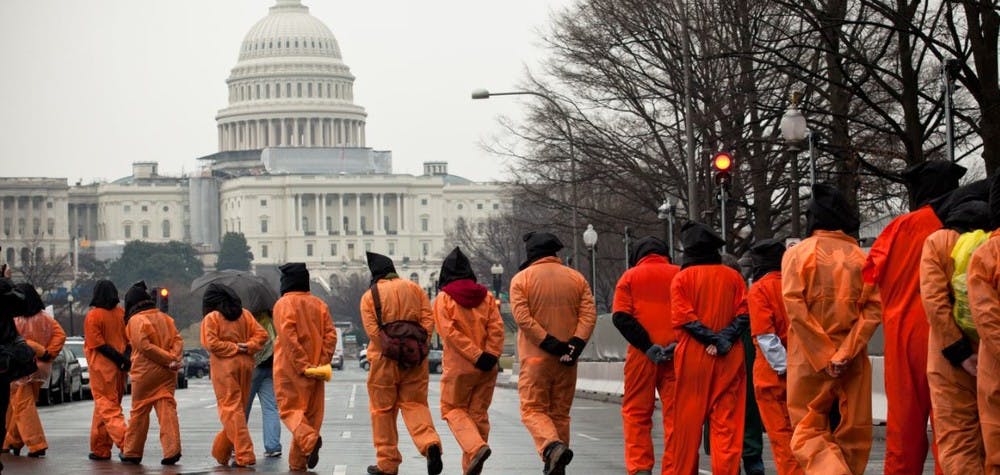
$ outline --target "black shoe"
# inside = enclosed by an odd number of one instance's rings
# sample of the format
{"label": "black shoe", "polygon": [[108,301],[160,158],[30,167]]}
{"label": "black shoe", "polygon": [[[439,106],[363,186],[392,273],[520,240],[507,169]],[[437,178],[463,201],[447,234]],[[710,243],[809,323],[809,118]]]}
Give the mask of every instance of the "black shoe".
{"label": "black shoe", "polygon": [[543,450],[545,464],[543,470],[543,475],[564,475],[566,466],[570,463],[573,457],[573,452],[563,442],[553,442]]}
{"label": "black shoe", "polygon": [[434,444],[427,449],[427,469],[429,475],[439,475],[443,469],[443,465],[441,457],[441,449],[440,445]]}
{"label": "black shoe", "polygon": [[380,470],[377,465],[371,465],[367,467],[367,474],[370,475],[398,475],[395,473],[385,472]]}
{"label": "black shoe", "polygon": [[33,458],[40,458],[45,457],[46,453],[46,449],[41,449],[41,450],[34,452],[29,452],[26,456]]}
{"label": "black shoe", "polygon": [[765,471],[763,461],[759,458],[743,458],[744,472],[748,475],[765,475]]}
{"label": "black shoe", "polygon": [[307,466],[310,470],[317,466],[319,459],[319,451],[322,446],[322,437],[318,437],[315,445],[313,451],[308,455],[307,462]]}
{"label": "black shoe", "polygon": [[93,461],[105,461],[110,460],[110,456],[105,457],[99,456],[93,453],[89,453],[88,458]]}
{"label": "black shoe", "polygon": [[140,465],[142,461],[142,457],[127,457],[123,454],[119,452],[119,460],[123,463],[138,465]]}
{"label": "black shoe", "polygon": [[9,448],[3,449],[2,453],[3,452],[5,452],[15,456],[20,456],[21,448],[22,447],[19,447],[15,448]]}
{"label": "black shoe", "polygon": [[491,456],[491,450],[489,446],[485,446],[480,449],[472,459],[468,469],[465,473],[465,475],[480,475],[482,471],[484,463]]}
{"label": "black shoe", "polygon": [[181,457],[181,453],[177,453],[176,455],[170,457],[164,458],[161,461],[161,465],[167,466],[171,466],[176,464],[180,459]]}

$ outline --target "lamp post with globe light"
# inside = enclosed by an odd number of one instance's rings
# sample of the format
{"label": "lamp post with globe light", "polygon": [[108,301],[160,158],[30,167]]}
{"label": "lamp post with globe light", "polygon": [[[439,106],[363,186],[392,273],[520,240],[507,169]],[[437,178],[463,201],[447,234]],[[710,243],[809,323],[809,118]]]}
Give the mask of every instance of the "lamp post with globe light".
{"label": "lamp post with globe light", "polygon": [[499,263],[495,263],[490,267],[491,274],[493,278],[493,285],[495,297],[498,299],[500,298],[501,284],[502,275],[504,270],[503,266]]}
{"label": "lamp post with globe light", "polygon": [[808,127],[807,120],[798,108],[799,103],[801,99],[801,93],[796,91],[791,94],[789,106],[782,118],[780,122],[780,128],[782,137],[786,143],[793,147],[793,150],[798,150],[801,143],[805,140],[808,146],[809,155],[810,185],[815,185],[815,164],[816,160],[815,151],[815,141],[813,132]]}
{"label": "lamp post with globe light", "polygon": [[676,213],[679,202],[675,202],[668,196],[658,209],[657,218],[663,221],[666,229],[666,233],[665,237],[668,244],[670,262],[674,262],[674,241],[673,232]]}
{"label": "lamp post with globe light", "polygon": [[577,220],[578,216],[577,205],[576,161],[573,144],[573,139],[570,120],[565,110],[559,102],[549,95],[535,91],[491,92],[485,89],[477,89],[472,91],[471,96],[472,100],[479,100],[488,99],[493,96],[530,95],[542,98],[555,106],[562,116],[565,122],[568,152],[571,167],[570,171],[571,191],[571,233],[573,237],[571,267],[579,270],[579,264],[577,228]]}
{"label": "lamp post with globe light", "polygon": [[67,297],[68,306],[69,308],[69,312],[70,336],[75,336],[74,319],[73,305],[75,298],[71,292]]}
{"label": "lamp post with globe light", "polygon": [[596,244],[598,240],[598,234],[592,224],[588,224],[586,229],[583,233],[583,239],[585,246],[589,249],[591,256],[591,280],[592,294],[596,294]]}

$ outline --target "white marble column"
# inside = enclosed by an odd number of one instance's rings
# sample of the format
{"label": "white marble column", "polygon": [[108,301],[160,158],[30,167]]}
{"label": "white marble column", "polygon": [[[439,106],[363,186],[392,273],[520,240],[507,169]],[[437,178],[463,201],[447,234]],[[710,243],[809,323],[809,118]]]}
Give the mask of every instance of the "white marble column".
{"label": "white marble column", "polygon": [[378,231],[380,227],[379,223],[378,202],[378,198],[379,194],[375,193],[371,193],[372,201],[372,212],[373,222],[370,229],[374,232]]}
{"label": "white marble column", "polygon": [[342,193],[338,195],[338,227],[340,235],[345,235],[344,220],[343,222],[344,214],[344,196]]}
{"label": "white marble column", "polygon": [[300,139],[300,132],[299,119],[295,117],[292,121],[293,138],[292,139],[290,145],[295,146],[301,146]]}
{"label": "white marble column", "polygon": [[398,193],[396,195],[396,214],[397,218],[396,223],[396,228],[397,234],[401,232],[403,227],[402,224],[402,195]]}
{"label": "white marble column", "polygon": [[364,123],[359,121],[360,138],[359,145],[359,146],[364,147],[366,142],[365,134],[365,130]]}
{"label": "white marble column", "polygon": [[221,125],[217,127],[218,137],[218,148],[220,151],[224,150],[223,129]]}
{"label": "white marble column", "polygon": [[356,192],[355,197],[355,204],[356,202],[355,210],[356,234],[360,236],[363,232],[361,225],[361,209],[360,200],[361,194]]}
{"label": "white marble column", "polygon": [[278,145],[283,146],[288,146],[288,139],[287,120],[283,118],[278,120],[279,134]]}
{"label": "white marble column", "polygon": [[323,199],[323,195],[317,192],[314,196],[314,203],[315,211],[317,222],[315,226],[318,235],[324,228],[325,224],[325,220],[323,219],[321,205],[322,207],[321,200]]}
{"label": "white marble column", "polygon": [[295,229],[298,231],[303,231],[301,224],[302,224],[302,194],[296,194],[295,197],[296,204]]}
{"label": "white marble column", "polygon": [[313,119],[309,118],[304,119],[305,129],[304,146],[309,147],[314,146],[312,129],[313,127]]}

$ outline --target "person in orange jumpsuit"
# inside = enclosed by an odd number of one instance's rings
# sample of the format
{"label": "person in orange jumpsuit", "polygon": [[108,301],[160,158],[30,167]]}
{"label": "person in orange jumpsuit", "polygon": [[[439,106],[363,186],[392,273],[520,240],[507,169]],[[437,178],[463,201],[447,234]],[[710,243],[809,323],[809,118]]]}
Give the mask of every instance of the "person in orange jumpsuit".
{"label": "person in orange jumpsuit", "polygon": [[745,357],[741,335],[749,326],[745,282],[737,271],[723,264],[719,250],[725,243],[709,226],[691,221],[682,226],[681,239],[684,249],[682,268],[674,278],[670,290],[672,325],[678,340],[674,356],[675,388],[673,428],[668,440],[674,472],[680,474],[694,474],[698,472],[698,449],[701,441],[703,424],[708,421],[710,436],[712,473],[738,475],[740,471],[746,404],[746,378]]}
{"label": "person in orange jumpsuit", "polygon": [[[885,346],[884,350],[885,386],[888,408],[886,427],[886,449],[884,473],[908,475],[922,471],[929,447],[925,424],[918,428],[919,421],[926,421],[930,415],[931,405],[927,375],[927,362],[929,326],[919,293],[919,262],[924,241],[933,232],[941,228],[941,219],[930,202],[957,188],[958,182],[966,169],[946,161],[932,160],[908,167],[903,173],[914,210],[892,220],[874,242],[864,265],[863,276],[866,283],[878,287],[883,301]],[[936,464],[936,473],[941,474],[940,466]]]}
{"label": "person in orange jumpsuit", "polygon": [[11,383],[10,397],[7,426],[8,430],[2,447],[18,456],[23,446],[27,445],[29,457],[44,457],[48,447],[42,424],[37,411],[36,402],[42,384],[49,379],[53,360],[62,349],[66,336],[62,328],[51,316],[44,312],[44,305],[33,285],[26,283],[22,283],[15,286],[25,297],[24,315],[15,317],[14,321],[18,332],[35,350],[38,370],[34,373]]}
{"label": "person in orange jumpsuit", "polygon": [[488,443],[490,425],[488,413],[496,383],[499,357],[503,349],[504,325],[499,310],[498,302],[485,287],[476,283],[475,274],[467,258],[457,246],[443,261],[438,284],[441,291],[434,301],[434,317],[437,329],[444,345],[441,384],[441,413],[463,451],[462,468],[465,475],[477,475],[481,473],[484,463],[491,453]]}
{"label": "person in orange jumpsuit", "polygon": [[520,265],[520,271],[512,278],[510,290],[511,310],[519,328],[518,339],[518,355],[520,359],[520,372],[518,379],[521,419],[534,441],[536,450],[543,460],[543,473],[561,475],[574,455],[570,447],[570,411],[574,397],[577,374],[576,363],[592,333],[596,322],[596,306],[587,281],[579,272],[563,265],[556,253],[564,246],[555,235],[545,232],[530,232],[523,236],[526,248],[527,260]]}
{"label": "person in orange jumpsuit", "polygon": [[793,429],[788,413],[786,380],[787,364],[788,332],[789,323],[782,293],[781,261],[785,251],[785,244],[773,239],[764,239],[753,243],[749,253],[752,264],[753,282],[748,295],[751,333],[756,347],[756,356],[753,369],[753,382],[756,401],[768,436],[779,475],[795,475],[804,473],[791,450],[791,441]]}
{"label": "person in orange jumpsuit", "polygon": [[94,404],[90,440],[90,460],[110,460],[113,445],[123,448],[126,429],[126,424],[122,408],[127,373],[131,364],[126,356],[126,339],[124,310],[119,305],[118,291],[110,280],[99,280],[95,285],[89,311],[84,321],[84,351],[87,359],[90,377],[90,386]]}
{"label": "person in orange jumpsuit", "polygon": [[[443,471],[441,441],[434,427],[427,400],[429,380],[428,365],[426,358],[420,365],[404,370],[398,362],[382,356],[381,338],[375,302],[370,288],[361,298],[360,307],[362,322],[370,340],[367,350],[367,358],[371,364],[367,383],[373,440],[376,451],[376,464],[368,467],[368,474],[396,474],[403,459],[398,449],[397,415],[401,412],[405,424],[419,452],[426,458],[428,474],[435,475]],[[434,325],[434,319],[428,297],[418,284],[399,277],[390,258],[379,254],[367,252],[366,259],[372,276],[371,287],[377,286],[382,323],[387,323],[399,320],[413,320],[431,335]]]}
{"label": "person in orange jumpsuit", "polygon": [[944,219],[944,228],[931,234],[924,243],[920,266],[921,294],[930,325],[928,361],[928,379],[933,410],[936,443],[938,447],[938,463],[944,472],[974,475],[983,473],[984,453],[978,413],[975,370],[975,350],[978,344],[970,339],[957,324],[953,315],[955,297],[952,285],[955,263],[952,252],[960,234],[989,226],[989,207],[986,201],[968,201],[959,206]]}
{"label": "person in orange jumpsuit", "polygon": [[243,308],[239,296],[228,286],[212,282],[206,290],[203,300],[203,312],[205,316],[201,324],[201,344],[210,354],[211,379],[218,402],[217,406],[223,430],[216,435],[212,448],[212,456],[222,465],[227,465],[235,449],[234,467],[254,466],[256,462],[253,445],[246,423],[245,410],[248,400],[252,375],[255,364],[253,355],[263,347],[269,336],[249,311]]}
{"label": "person in orange jumpsuit", "polygon": [[122,453],[118,456],[122,462],[140,465],[149,428],[149,413],[155,410],[160,429],[160,439],[163,456],[161,465],[175,465],[181,457],[181,446],[176,401],[174,395],[177,379],[177,371],[182,368],[183,341],[176,328],[173,318],[158,309],[144,282],[140,281],[132,286],[124,296],[127,338],[132,348],[130,373],[132,388],[132,405]]}
{"label": "person in orange jumpsuit", "polygon": [[325,381],[305,374],[308,369],[325,365],[331,362],[336,346],[337,336],[328,307],[322,300],[312,295],[309,290],[309,273],[304,263],[287,263],[281,267],[281,297],[274,306],[274,319],[277,331],[277,337],[274,347],[274,388],[281,420],[292,434],[288,463],[291,471],[301,471],[314,468],[318,463],[318,454],[322,444],[320,432],[324,415]]}
{"label": "person in orange jumpsuit", "polygon": [[993,180],[989,194],[990,218],[990,228],[994,229],[986,242],[982,243],[973,253],[967,269],[967,281],[969,304],[980,342],[976,359],[963,366],[975,373],[977,389],[977,400],[985,460],[984,472],[990,474],[1000,473],[1000,180]]}
{"label": "person in orange jumpsuit", "polygon": [[653,414],[658,393],[662,405],[661,414],[664,437],[664,451],[661,458],[661,474],[673,473],[670,452],[665,446],[672,429],[673,419],[675,378],[673,364],[673,353],[676,343],[670,313],[670,284],[680,268],[669,261],[667,245],[658,238],[650,236],[637,240],[629,259],[632,267],[621,276],[616,286],[612,311],[614,325],[629,343],[624,368],[624,390],[622,409],[626,470],[629,475],[651,475],[655,461],[653,440],[651,436]]}
{"label": "person in orange jumpsuit", "polygon": [[[13,346],[21,338],[17,331],[14,318],[25,313],[25,295],[18,290],[7,274],[8,270],[4,268],[5,272],[0,277],[0,344],[7,346]],[[28,371],[30,367],[18,367],[26,362],[29,355],[22,355],[22,358],[7,358],[0,374],[0,440],[5,439],[7,430],[7,416],[9,403],[11,379],[14,375],[24,371]],[[0,462],[0,473],[4,467]],[[31,358],[34,358],[32,350]]]}
{"label": "person in orange jumpsuit", "polygon": [[[878,288],[861,279],[865,256],[852,235],[858,232],[860,218],[837,188],[819,183],[813,189],[807,215],[809,237],[785,252],[782,263],[782,291],[790,324],[787,359],[787,397],[789,415],[794,428],[791,443],[793,453],[806,473],[838,475],[864,473],[872,443],[871,385],[871,365],[867,355],[867,343],[881,320],[881,305]],[[832,429],[830,416],[835,406],[840,416],[840,422]]]}

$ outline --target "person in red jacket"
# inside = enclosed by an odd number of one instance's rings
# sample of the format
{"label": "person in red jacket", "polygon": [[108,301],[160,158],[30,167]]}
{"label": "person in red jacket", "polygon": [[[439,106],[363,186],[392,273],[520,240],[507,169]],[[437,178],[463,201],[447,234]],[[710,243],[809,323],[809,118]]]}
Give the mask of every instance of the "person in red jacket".
{"label": "person in red jacket", "polygon": [[693,474],[698,472],[698,450],[701,443],[703,423],[709,421],[712,473],[738,475],[740,471],[746,404],[746,378],[745,357],[741,335],[749,325],[745,282],[737,271],[723,264],[719,250],[725,243],[709,226],[695,222],[687,222],[680,231],[685,254],[682,269],[674,278],[671,287],[672,322],[678,341],[675,352],[674,367],[676,375],[673,428],[668,440],[674,473]]}
{"label": "person in red jacket", "polygon": [[492,452],[488,444],[490,425],[488,410],[492,401],[498,370],[498,360],[503,349],[504,327],[497,301],[485,287],[476,283],[475,274],[467,258],[457,246],[443,261],[438,285],[441,290],[434,302],[434,315],[436,327],[444,345],[441,384],[441,413],[463,451],[462,464],[464,474],[480,475],[484,463]]}
{"label": "person in red jacket", "polygon": [[[624,392],[622,407],[626,470],[629,475],[651,475],[655,461],[653,441],[651,435],[653,414],[658,393],[662,404],[661,414],[665,442],[672,430],[675,375],[672,361],[676,340],[670,316],[670,284],[680,268],[668,261],[669,247],[660,239],[650,236],[637,241],[630,257],[631,268],[623,274],[616,285],[613,307],[613,323],[629,344],[625,362]],[[661,474],[673,473],[670,452],[665,450],[661,459]]]}
{"label": "person in red jacket", "polygon": [[795,475],[804,473],[791,450],[791,440],[793,429],[788,413],[786,380],[788,336],[789,323],[782,293],[781,261],[785,251],[785,244],[773,239],[764,239],[754,243],[749,250],[753,268],[753,283],[750,289],[748,299],[751,332],[756,348],[756,356],[753,369],[753,382],[756,401],[768,436],[779,475]]}
{"label": "person in red jacket", "polygon": [[[930,415],[931,404],[927,374],[927,359],[929,326],[919,291],[919,262],[924,241],[932,233],[942,227],[941,219],[931,202],[957,188],[959,179],[965,174],[965,168],[945,161],[932,160],[909,167],[903,172],[914,210],[891,221],[873,244],[864,266],[863,277],[866,283],[878,287],[882,298],[885,342],[884,354],[885,374],[885,388],[888,406],[884,473],[908,475],[922,471],[929,445],[924,423]],[[936,464],[936,473],[941,473],[940,466]]]}

